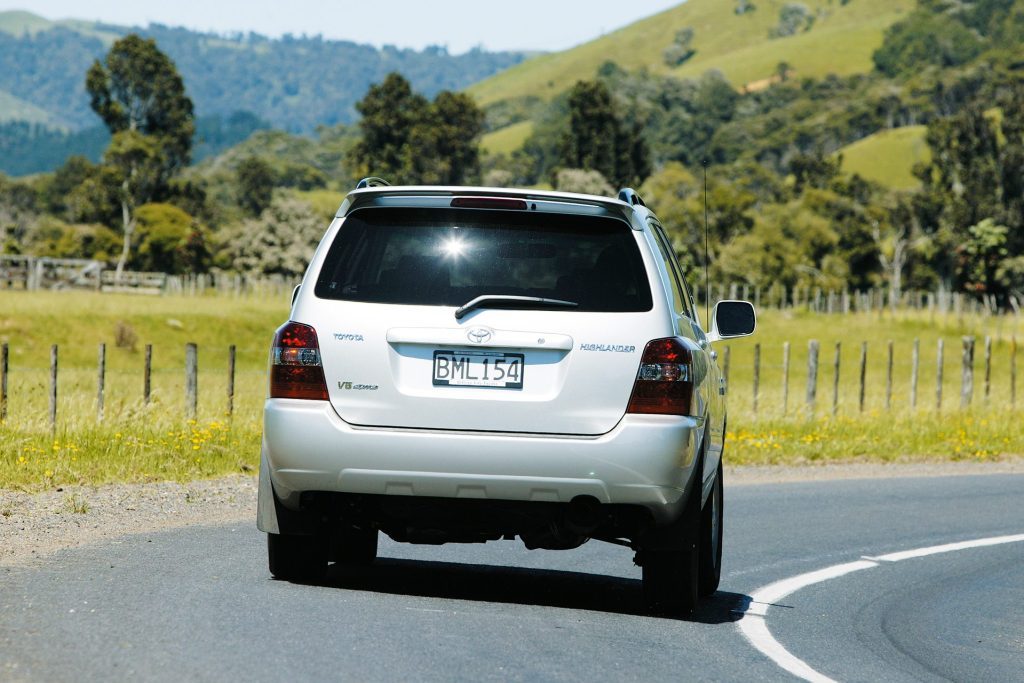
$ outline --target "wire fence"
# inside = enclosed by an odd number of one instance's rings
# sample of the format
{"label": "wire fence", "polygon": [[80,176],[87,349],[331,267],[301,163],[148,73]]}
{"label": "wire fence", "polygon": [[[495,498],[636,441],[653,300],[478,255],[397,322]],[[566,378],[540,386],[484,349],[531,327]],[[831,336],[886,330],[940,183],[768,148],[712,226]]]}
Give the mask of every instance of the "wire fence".
{"label": "wire fence", "polygon": [[[767,346],[759,342],[737,348],[727,344],[721,349],[719,361],[729,389],[730,412],[738,411],[749,417],[775,418],[895,413],[918,414],[985,409],[1016,409],[1018,344],[1015,336],[1005,340],[966,336],[952,340],[938,338],[932,348],[925,348],[919,339],[901,345],[890,341],[834,341],[826,345],[812,338],[805,348],[795,348],[789,341]],[[737,350],[745,355],[738,359]]]}
{"label": "wire fence", "polygon": [[[1017,340],[995,343],[992,337],[964,336],[956,344],[939,337],[933,350],[927,351],[916,338],[908,349],[889,341],[880,344],[835,342],[826,346],[811,339],[805,349],[795,349],[789,341],[770,346],[758,342],[743,349],[750,355],[739,359],[732,344],[720,347],[718,360],[727,384],[731,411],[752,418],[791,418],[900,411],[937,413],[998,405],[1015,409],[1017,396]],[[97,424],[106,420],[109,395],[106,343],[98,346],[91,401],[84,368],[61,369],[59,345],[50,347],[48,375],[42,382],[38,370],[27,369],[24,376],[36,376],[35,380],[20,383],[26,393],[34,396],[33,408],[13,417],[9,411],[11,397],[9,344],[0,345],[0,423],[17,421],[38,423],[43,406],[38,399],[46,391],[45,423],[55,432],[62,418],[61,404],[80,421],[91,411]],[[186,344],[183,368],[162,367],[161,409],[180,416],[184,420],[195,420],[200,411],[199,350],[195,343]],[[205,397],[206,411],[231,418],[236,410],[236,344],[216,351],[217,367],[206,369],[206,376],[217,375],[216,381],[205,381],[206,391],[213,386],[219,398]],[[148,407],[153,399],[153,346],[147,343],[137,375],[120,370],[116,390],[119,406],[134,405]],[[255,413],[257,401],[262,401],[265,371],[246,372],[247,413]],[[62,404],[62,383],[70,378],[76,396]]]}
{"label": "wire fence", "polygon": [[[44,290],[92,290],[107,293],[201,296],[212,295],[264,297],[281,295],[292,291],[302,280],[299,276],[215,272],[195,274],[126,271],[119,274],[97,261],[82,259],[64,259],[0,254],[0,289],[29,291]],[[742,283],[732,283],[710,287],[711,303],[726,299],[742,299],[750,301],[758,308],[805,311],[828,314],[844,314],[890,310],[925,310],[945,314],[995,315],[1006,312],[1021,313],[1021,300],[1013,293],[1002,302],[992,295],[973,295],[941,289],[933,291],[901,290],[878,288],[863,290],[836,290],[817,287],[787,287],[778,283],[766,288]],[[705,302],[707,292],[698,286],[696,292],[702,306]]]}

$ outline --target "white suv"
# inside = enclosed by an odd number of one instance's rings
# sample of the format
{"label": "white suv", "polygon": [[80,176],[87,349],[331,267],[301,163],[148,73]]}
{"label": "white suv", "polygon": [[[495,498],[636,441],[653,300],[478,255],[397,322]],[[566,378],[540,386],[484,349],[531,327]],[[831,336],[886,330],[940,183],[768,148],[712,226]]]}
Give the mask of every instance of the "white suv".
{"label": "white suv", "polygon": [[710,346],[717,340],[753,332],[754,310],[748,302],[720,301],[705,332],[664,229],[635,192],[623,189],[618,199],[564,193],[465,187],[392,187],[368,178],[347,196],[321,242],[295,295],[290,320],[277,331],[271,352],[269,397],[265,403],[257,527],[268,534],[269,569],[276,578],[316,581],[331,562],[368,563],[376,557],[378,531],[400,542],[436,544],[520,538],[527,548],[572,549],[593,538],[634,549],[649,606],[659,611],[684,612],[719,586],[722,531],[722,454],[726,421],[725,384]]}

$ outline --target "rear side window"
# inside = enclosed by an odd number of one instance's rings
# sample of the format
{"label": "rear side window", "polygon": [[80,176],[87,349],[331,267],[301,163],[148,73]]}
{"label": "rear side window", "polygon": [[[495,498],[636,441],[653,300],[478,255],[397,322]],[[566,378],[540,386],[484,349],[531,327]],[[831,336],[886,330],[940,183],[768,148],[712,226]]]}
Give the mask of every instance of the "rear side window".
{"label": "rear side window", "polygon": [[544,213],[461,209],[374,208],[358,210],[346,218],[331,247],[316,282],[315,295],[325,299],[394,304],[460,306],[481,295],[533,296],[571,301],[579,305],[570,311],[630,312],[651,310],[652,300],[643,262],[631,230],[624,221],[611,218]]}
{"label": "rear side window", "polygon": [[655,236],[659,251],[664,262],[667,271],[673,284],[675,311],[680,315],[694,318],[691,306],[689,293],[685,280],[682,276],[671,242],[660,225],[652,221],[650,225]]}

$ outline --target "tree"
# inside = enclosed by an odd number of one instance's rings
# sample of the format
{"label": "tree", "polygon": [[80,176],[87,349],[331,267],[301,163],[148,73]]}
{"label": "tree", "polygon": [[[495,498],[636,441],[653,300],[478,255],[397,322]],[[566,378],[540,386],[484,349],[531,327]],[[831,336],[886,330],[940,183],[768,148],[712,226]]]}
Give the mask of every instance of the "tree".
{"label": "tree", "polygon": [[121,213],[123,239],[122,250],[115,269],[116,278],[119,279],[131,252],[132,240],[136,225],[135,209],[150,200],[164,181],[163,173],[166,165],[163,149],[154,138],[129,129],[115,134],[104,156],[101,183],[113,188]]}
{"label": "tree", "polygon": [[1024,113],[1012,110],[1014,103],[1024,98],[1019,93],[1005,103],[1002,129],[985,115],[985,103],[979,101],[967,105],[956,115],[935,120],[929,124],[926,138],[932,151],[931,164],[916,169],[923,184],[917,204],[919,220],[924,231],[934,239],[937,252],[934,260],[940,276],[952,285],[969,286],[980,291],[991,284],[991,277],[980,278],[962,263],[964,246],[979,238],[971,233],[988,218],[1010,230],[1007,236],[1009,254],[1019,254],[1024,243],[1024,218],[1021,214],[1021,161],[1024,157],[1024,141],[1019,131],[1024,122]]}
{"label": "tree", "polygon": [[919,71],[926,64],[948,67],[961,65],[976,57],[984,48],[984,43],[977,33],[950,16],[922,8],[913,12],[906,18],[890,26],[886,31],[882,46],[872,55],[876,69],[888,77]]}
{"label": "tree", "polygon": [[777,25],[769,31],[769,38],[785,37],[793,35],[800,31],[809,31],[814,22],[814,16],[806,5],[802,3],[792,2],[784,5],[779,12],[779,20]]}
{"label": "tree", "polygon": [[135,34],[129,34],[112,45],[103,62],[96,60],[87,72],[86,87],[91,99],[90,104],[113,134],[125,131],[132,131],[158,138],[165,151],[164,158],[168,175],[188,164],[194,128],[193,104],[186,94],[183,82],[173,62],[158,49],[154,39],[144,39]]}
{"label": "tree", "polygon": [[363,138],[353,147],[352,158],[361,174],[395,178],[403,171],[407,160],[411,134],[414,126],[425,118],[429,103],[423,96],[413,92],[410,83],[398,73],[390,73],[382,83],[371,86],[362,100],[355,105],[362,117],[358,125]]}
{"label": "tree", "polygon": [[578,81],[569,93],[569,128],[563,136],[561,159],[563,165],[570,168],[589,169],[597,171],[614,182],[618,182],[616,146],[616,138],[620,136],[618,121],[609,89],[603,83],[595,81]]}
{"label": "tree", "polygon": [[46,209],[53,214],[67,214],[69,207],[68,200],[71,193],[89,177],[96,172],[95,165],[86,158],[79,155],[75,155],[68,158],[42,186],[40,190],[40,197]]}
{"label": "tree", "polygon": [[139,269],[172,273],[201,272],[208,270],[210,259],[205,232],[194,218],[176,206],[163,203],[151,203],[139,207],[136,213],[139,235],[137,255],[135,261]]}
{"label": "tree", "polygon": [[218,257],[219,265],[235,272],[262,274],[276,274],[292,277],[301,276],[324,231],[324,221],[307,202],[287,197],[275,197],[268,208],[256,219],[250,219],[226,228],[223,235],[223,248]]}
{"label": "tree", "polygon": [[555,188],[560,191],[605,196],[615,196],[615,190],[599,172],[594,170],[572,169],[559,169],[556,174]]}
{"label": "tree", "polygon": [[834,158],[825,155],[820,148],[809,154],[796,153],[790,161],[790,171],[795,179],[795,190],[799,193],[806,187],[824,188],[828,186],[839,173],[842,161],[842,155]]}
{"label": "tree", "polygon": [[434,99],[426,122],[419,126],[430,126],[431,145],[422,150],[411,149],[417,159],[432,158],[441,163],[436,182],[446,185],[458,185],[479,172],[479,149],[478,140],[484,129],[484,113],[467,94],[442,91]]}
{"label": "tree", "polygon": [[372,86],[356,107],[363,117],[358,125],[363,136],[353,149],[350,158],[361,175],[376,175],[400,181],[405,184],[461,184],[479,172],[479,138],[483,131],[484,115],[471,98],[464,94],[441,91],[432,102],[414,91],[401,75],[392,72],[381,84]]}
{"label": "tree", "polygon": [[274,172],[268,163],[259,157],[253,156],[247,158],[240,162],[236,170],[237,180],[237,199],[239,206],[251,216],[259,216],[270,204],[275,183]]}
{"label": "tree", "polygon": [[602,81],[580,81],[570,91],[568,101],[569,116],[568,129],[563,134],[560,147],[560,161],[564,167],[594,170],[617,185],[626,185],[637,183],[649,174],[650,168],[647,145],[639,121],[630,126],[624,125],[619,117],[608,87]]}
{"label": "tree", "polygon": [[967,289],[979,293],[989,294],[993,293],[1000,294],[1004,283],[997,282],[997,274],[1000,270],[1003,262],[1009,255],[1006,245],[1009,230],[1006,226],[998,225],[989,217],[968,228],[969,237],[959,250],[961,277]]}
{"label": "tree", "polygon": [[23,241],[28,230],[37,213],[37,195],[27,183],[9,180],[0,172],[0,253],[21,253]]}
{"label": "tree", "polygon": [[670,67],[675,67],[681,65],[693,56],[696,51],[692,46],[694,31],[691,27],[685,27],[678,31],[675,35],[673,43],[663,51],[663,59],[666,65]]}
{"label": "tree", "polygon": [[171,176],[189,162],[191,142],[194,131],[193,108],[173,62],[157,48],[155,41],[131,34],[113,43],[103,62],[96,60],[86,74],[86,87],[91,99],[91,105],[113,134],[110,145],[104,155],[103,167],[93,183],[99,191],[105,184],[108,194],[114,195],[121,211],[123,244],[115,275],[119,279],[131,250],[131,243],[136,224],[134,213],[136,207],[159,198],[166,193]]}
{"label": "tree", "polygon": [[750,0],[737,0],[734,10],[734,14],[742,16],[743,15],[756,11],[756,5]]}

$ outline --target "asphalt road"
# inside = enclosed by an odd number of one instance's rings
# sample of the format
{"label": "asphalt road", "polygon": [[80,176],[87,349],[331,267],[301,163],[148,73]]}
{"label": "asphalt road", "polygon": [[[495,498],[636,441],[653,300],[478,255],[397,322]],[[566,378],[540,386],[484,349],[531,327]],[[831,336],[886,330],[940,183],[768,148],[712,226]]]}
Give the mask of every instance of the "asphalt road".
{"label": "asphalt road", "polygon": [[[379,563],[358,572],[333,571],[324,585],[309,586],[271,580],[266,569],[264,537],[251,525],[190,528],[64,551],[33,567],[0,569],[0,680],[474,680],[788,680],[791,676],[747,641],[736,622],[760,587],[791,577],[869,556],[953,542],[1024,533],[1024,475],[814,482],[726,488],[725,571],[720,591],[689,621],[643,616],[639,575],[628,549],[592,542],[573,552],[527,551],[518,543],[432,547],[403,546],[382,539]],[[801,588],[768,608],[765,622],[779,645],[814,671],[837,680],[1024,680],[1024,541],[891,562]]]}

